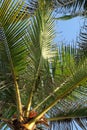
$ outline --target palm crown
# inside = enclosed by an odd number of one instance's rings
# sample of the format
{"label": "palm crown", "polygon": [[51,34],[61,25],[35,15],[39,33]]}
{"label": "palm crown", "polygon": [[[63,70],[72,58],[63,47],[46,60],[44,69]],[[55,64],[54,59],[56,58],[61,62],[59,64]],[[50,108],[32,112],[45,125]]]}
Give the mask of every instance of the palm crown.
{"label": "palm crown", "polygon": [[[1,114],[0,113],[1,125],[1,129],[7,123],[6,128],[10,127],[12,129],[17,130],[33,130],[38,129],[39,125],[37,124],[44,124],[45,126],[49,126],[47,121],[50,121],[51,125],[55,128],[55,124],[56,123],[52,121],[58,121],[56,124],[60,124],[63,122],[60,120],[66,120],[67,126],[69,130],[71,129],[71,125],[67,122],[73,119],[84,129],[87,127],[81,122],[80,117],[86,117],[87,113],[87,98],[86,100],[87,84],[86,82],[87,78],[87,60],[86,56],[81,58],[77,64],[75,57],[77,54],[78,48],[69,46],[69,47],[62,45],[58,48],[54,43],[55,33],[54,27],[55,21],[52,10],[55,1],[48,2],[50,0],[42,2],[42,0],[36,1],[31,1],[26,5],[25,1],[20,0],[16,1],[10,0],[1,0],[0,3],[0,47],[0,104],[1,104],[0,108]],[[67,2],[65,6],[69,7],[73,6],[73,0],[71,3]],[[56,1],[63,6],[64,1]],[[84,37],[85,33],[82,33],[82,37],[84,38],[84,42],[87,39]],[[77,3],[82,3],[82,1],[78,1]],[[63,123],[62,128],[63,130]]]}

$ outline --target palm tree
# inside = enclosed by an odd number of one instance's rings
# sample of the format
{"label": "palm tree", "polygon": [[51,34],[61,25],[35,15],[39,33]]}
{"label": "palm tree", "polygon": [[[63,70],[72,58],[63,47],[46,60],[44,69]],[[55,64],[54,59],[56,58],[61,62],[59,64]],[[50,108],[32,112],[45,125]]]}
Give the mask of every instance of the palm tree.
{"label": "palm tree", "polygon": [[[62,45],[58,50],[57,47],[53,42],[55,35],[53,14],[51,8],[49,8],[44,1],[42,5],[40,0],[39,3],[42,6],[37,7],[36,10],[29,12],[27,11],[28,7],[24,1],[20,0],[1,0],[0,3],[0,63],[0,118],[1,120],[0,127],[5,129],[9,127],[14,130],[31,130],[40,129],[41,123],[48,127],[49,126],[48,122],[49,120],[52,124],[54,120],[60,121],[56,123],[61,123],[61,119],[62,120],[69,120],[74,119],[81,124],[81,122],[78,118],[82,117],[86,117],[87,113],[86,108],[87,110],[87,101],[86,97],[87,85],[86,81],[87,79],[87,58],[85,58],[83,62],[81,62],[77,65],[75,61],[74,55],[76,54],[76,49],[72,47],[66,47]],[[85,127],[82,122],[82,127],[86,128]],[[37,2],[34,6],[36,7]],[[68,128],[71,126],[69,124]]]}

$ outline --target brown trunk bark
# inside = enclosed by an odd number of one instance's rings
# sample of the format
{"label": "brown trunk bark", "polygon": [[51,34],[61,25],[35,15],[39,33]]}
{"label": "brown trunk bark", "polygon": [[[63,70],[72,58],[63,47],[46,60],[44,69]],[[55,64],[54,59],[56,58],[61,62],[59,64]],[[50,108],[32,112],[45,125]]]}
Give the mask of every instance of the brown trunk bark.
{"label": "brown trunk bark", "polygon": [[28,130],[30,129],[22,128],[16,128],[13,130]]}
{"label": "brown trunk bark", "polygon": [[16,119],[12,121],[12,124],[13,130],[36,130],[36,126],[34,122],[34,124],[30,124],[29,126],[29,123],[27,128],[27,125],[28,121],[27,123],[25,122],[26,123],[20,122]]}

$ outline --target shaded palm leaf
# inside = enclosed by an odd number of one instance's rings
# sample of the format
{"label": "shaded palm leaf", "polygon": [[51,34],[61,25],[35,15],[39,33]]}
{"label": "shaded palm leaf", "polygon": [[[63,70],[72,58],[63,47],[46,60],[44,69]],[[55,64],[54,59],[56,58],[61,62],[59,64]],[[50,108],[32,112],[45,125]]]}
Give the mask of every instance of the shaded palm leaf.
{"label": "shaded palm leaf", "polygon": [[[81,122],[79,118],[76,119],[76,121],[73,120],[72,119],[69,119],[64,121],[55,121],[55,122],[52,122],[50,123],[51,127],[50,130],[51,130],[51,128],[53,129],[56,130],[56,129],[59,129],[62,130],[65,129],[65,130],[74,130],[75,129],[78,130],[80,129],[83,130],[83,129],[86,130],[87,128],[86,125],[84,126],[82,122],[84,122],[84,124],[86,123],[86,119],[85,118],[81,119]],[[77,124],[77,122],[79,123]],[[81,126],[81,127],[78,127]],[[80,124],[78,125],[78,124]]]}
{"label": "shaded palm leaf", "polygon": [[[43,92],[43,85],[46,89],[46,85],[50,83],[50,81],[52,81],[51,75],[50,71],[49,62],[52,61],[53,57],[55,56],[56,52],[56,51],[52,49],[54,49],[52,41],[53,41],[54,36],[53,25],[53,21],[51,12],[49,12],[46,14],[44,14],[41,10],[37,12],[36,16],[34,16],[31,20],[31,26],[27,29],[26,33],[26,37],[23,39],[29,43],[28,48],[29,54],[29,58],[28,56],[29,61],[28,70],[25,76],[26,77],[31,77],[28,80],[29,87],[27,88],[30,89],[27,91],[29,94],[29,90],[30,90],[31,92],[31,88],[32,88],[35,94],[34,95],[33,100],[34,100],[32,105],[35,105],[33,104],[37,103],[37,98],[39,95],[42,90]],[[49,88],[47,88],[48,90],[46,91],[49,91]],[[37,96],[35,96],[36,93]],[[43,94],[45,93],[44,91]],[[51,88],[52,90],[52,87]]]}
{"label": "shaded palm leaf", "polygon": [[82,53],[82,55],[87,56],[87,25],[85,20],[85,23],[81,30],[80,35],[79,42],[78,40],[78,45],[80,49],[79,51],[81,51],[80,54]]}

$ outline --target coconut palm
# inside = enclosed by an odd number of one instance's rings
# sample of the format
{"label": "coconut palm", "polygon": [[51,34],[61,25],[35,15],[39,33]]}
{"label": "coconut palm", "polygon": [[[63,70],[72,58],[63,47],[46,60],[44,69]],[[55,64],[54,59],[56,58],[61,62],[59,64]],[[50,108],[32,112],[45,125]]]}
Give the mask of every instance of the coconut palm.
{"label": "coconut palm", "polygon": [[[57,50],[57,46],[54,43],[54,39],[55,35],[53,14],[50,7],[49,9],[44,2],[39,8],[37,7],[35,11],[27,12],[28,7],[24,1],[20,0],[1,0],[0,3],[0,63],[0,117],[1,121],[0,123],[0,127],[6,129],[9,127],[14,130],[29,130],[42,129],[38,127],[44,126],[49,127],[48,120],[52,124],[55,120],[60,122],[56,123],[62,124],[61,120],[71,120],[73,119],[85,129],[86,127],[83,123],[81,124],[80,118],[86,117],[87,113],[86,108],[87,110],[87,98],[86,100],[87,84],[86,82],[87,78],[87,59],[86,57],[82,63],[81,61],[77,65],[74,56],[77,53],[76,48],[72,47],[66,47],[62,45]],[[69,128],[72,126],[70,125],[67,127]],[[43,1],[39,1],[39,3]],[[63,129],[63,127],[60,128]]]}

